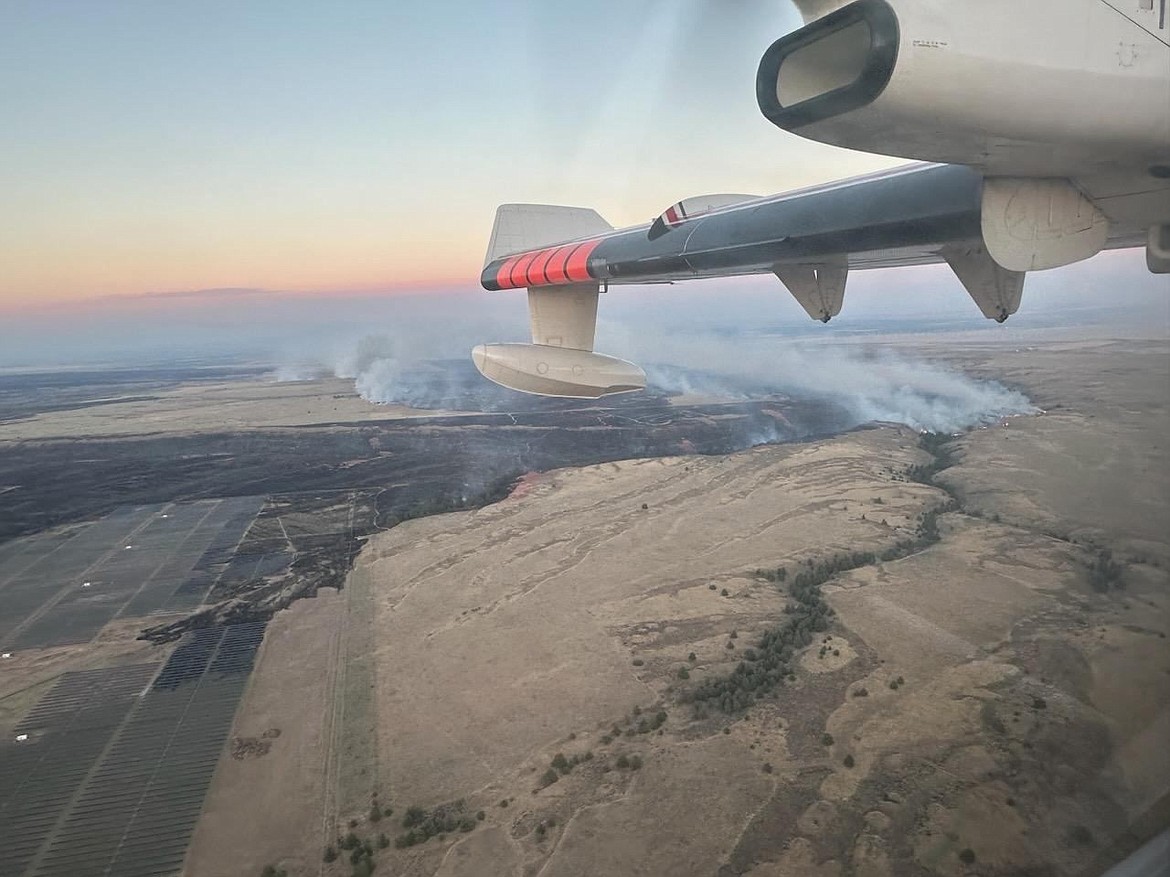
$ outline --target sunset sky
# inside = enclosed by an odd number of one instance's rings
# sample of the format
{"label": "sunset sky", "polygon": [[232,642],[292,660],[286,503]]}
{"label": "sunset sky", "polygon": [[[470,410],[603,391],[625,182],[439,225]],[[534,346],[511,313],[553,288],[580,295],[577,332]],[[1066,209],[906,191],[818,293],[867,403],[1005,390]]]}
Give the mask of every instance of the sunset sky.
{"label": "sunset sky", "polygon": [[898,163],[808,143],[771,127],[755,107],[754,73],[766,45],[799,23],[793,6],[776,0],[665,0],[564,4],[533,0],[428,3],[210,2],[3,0],[0,44],[0,308],[10,310],[94,297],[230,287],[329,292],[475,286],[495,206],[504,200],[592,205],[616,225],[648,220],[681,196],[723,191],[765,194]]}

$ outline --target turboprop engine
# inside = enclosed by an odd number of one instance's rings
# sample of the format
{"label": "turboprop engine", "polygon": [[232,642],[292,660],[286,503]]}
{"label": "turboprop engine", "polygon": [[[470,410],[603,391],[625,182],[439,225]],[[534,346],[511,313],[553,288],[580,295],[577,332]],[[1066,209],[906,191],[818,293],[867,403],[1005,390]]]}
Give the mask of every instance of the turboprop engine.
{"label": "turboprop engine", "polygon": [[763,114],[778,127],[817,141],[875,153],[976,167],[989,175],[1076,177],[1104,164],[1158,166],[1170,159],[1170,56],[1165,3],[1130,0],[941,0],[857,0],[826,13],[826,0],[796,0],[809,23],[776,41],[760,60],[756,97]]}
{"label": "turboprop engine", "polygon": [[1166,0],[863,0],[842,4],[827,0],[797,0],[807,24],[773,43],[760,61],[756,85],[759,108],[778,127],[816,141],[876,153],[972,167],[985,177],[981,230],[987,252],[999,267],[1020,272],[1061,266],[1092,256],[1106,244],[1111,224],[1148,229],[1147,260],[1151,271],[1170,271],[1162,241],[1167,237],[1166,207],[1170,200],[1170,31]]}

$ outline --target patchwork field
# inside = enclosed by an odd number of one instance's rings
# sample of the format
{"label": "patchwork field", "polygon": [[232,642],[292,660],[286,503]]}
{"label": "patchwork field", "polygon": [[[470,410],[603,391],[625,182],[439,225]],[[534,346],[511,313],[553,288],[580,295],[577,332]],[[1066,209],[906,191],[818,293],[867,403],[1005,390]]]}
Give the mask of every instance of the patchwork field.
{"label": "patchwork field", "polygon": [[[1024,390],[1041,411],[961,434],[930,437],[882,423],[830,438],[723,453],[769,434],[794,439],[830,431],[840,411],[815,400],[725,404],[648,398],[611,411],[540,409],[408,421],[387,410],[373,423],[325,423],[329,381],[290,386],[249,432],[214,434],[210,417],[231,396],[244,425],[260,383],[203,386],[212,401],[183,417],[183,387],[166,389],[155,436],[139,438],[105,413],[151,400],[87,401],[71,383],[55,409],[10,418],[2,526],[27,536],[0,543],[0,868],[23,874],[75,873],[86,855],[119,873],[260,874],[268,864],[291,875],[348,875],[367,857],[384,873],[411,875],[847,875],[1098,874],[1170,822],[1170,538],[1170,346],[1163,340],[1051,337],[1011,347],[974,338],[918,336],[893,345]],[[484,496],[517,468],[528,471],[508,497],[479,509],[433,514]],[[288,392],[314,399],[304,418],[290,414]],[[104,438],[68,438],[87,419]],[[62,519],[59,504],[75,491],[83,504]],[[782,641],[781,670],[760,671]],[[360,414],[349,390],[342,418]]]}

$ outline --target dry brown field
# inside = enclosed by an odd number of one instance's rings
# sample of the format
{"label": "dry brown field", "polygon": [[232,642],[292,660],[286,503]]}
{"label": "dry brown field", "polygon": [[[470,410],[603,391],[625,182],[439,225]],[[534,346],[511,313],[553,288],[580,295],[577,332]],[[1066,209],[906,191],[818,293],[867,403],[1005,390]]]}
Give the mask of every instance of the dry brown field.
{"label": "dry brown field", "polygon": [[[1170,432],[1170,347],[1165,340],[1038,338],[1025,349],[967,339],[907,339],[925,354],[1023,388],[1044,412],[955,438],[955,464],[938,477],[961,504],[939,518],[940,542],[914,554],[841,574],[822,588],[836,614],[831,628],[799,660],[794,680],[744,713],[697,716],[686,694],[705,678],[728,672],[765,629],[781,621],[788,593],[754,572],[855,550],[879,551],[912,534],[919,514],[951,499],[943,488],[905,481],[906,468],[930,460],[909,428],[878,427],[808,444],[764,447],[724,457],[678,457],[606,464],[533,476],[509,499],[484,509],[413,520],[370,539],[347,583],[344,602],[302,601],[276,617],[267,638],[289,624],[283,654],[267,641],[237,722],[237,737],[282,729],[264,757],[222,761],[188,867],[190,874],[245,873],[268,861],[297,874],[348,874],[349,864],[323,865],[320,851],[352,819],[359,837],[398,836],[405,808],[461,805],[475,825],[411,847],[377,851],[378,872],[399,875],[920,875],[1097,873],[1168,818],[1170,711],[1170,481],[1165,441]],[[1087,564],[1105,547],[1124,568],[1122,586],[1101,593],[1090,586]],[[251,835],[256,845],[236,871],[210,856],[243,847]],[[541,779],[558,753],[581,761],[551,784]],[[668,715],[658,730],[638,734],[637,723],[661,710]],[[370,795],[395,814],[370,823]]]}

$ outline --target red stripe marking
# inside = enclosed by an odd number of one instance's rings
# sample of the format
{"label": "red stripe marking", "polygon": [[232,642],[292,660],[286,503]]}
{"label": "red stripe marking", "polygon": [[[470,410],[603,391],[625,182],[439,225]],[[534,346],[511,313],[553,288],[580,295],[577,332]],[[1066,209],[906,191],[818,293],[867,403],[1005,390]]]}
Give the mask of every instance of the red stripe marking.
{"label": "red stripe marking", "polygon": [[527,286],[547,285],[549,281],[546,274],[546,268],[548,263],[556,248],[541,251],[529,266],[527,273]]}
{"label": "red stripe marking", "polygon": [[516,261],[516,257],[511,257],[504,260],[497,273],[496,282],[502,289],[511,288],[510,275]]}
{"label": "red stripe marking", "polygon": [[568,283],[568,279],[565,268],[568,257],[576,247],[576,245],[568,245],[556,248],[545,268],[546,277],[551,285]]}
{"label": "red stripe marking", "polygon": [[540,252],[533,252],[519,256],[511,271],[509,282],[513,288],[517,288],[524,287],[526,283],[526,276],[527,268]]}
{"label": "red stripe marking", "polygon": [[588,241],[578,245],[566,262],[566,275],[571,282],[584,282],[592,279],[587,268],[589,256],[602,240],[596,240]]}
{"label": "red stripe marking", "polygon": [[674,206],[670,206],[665,213],[665,218],[666,222],[673,226],[678,223],[679,219]]}

